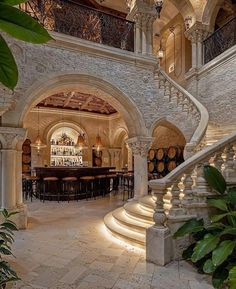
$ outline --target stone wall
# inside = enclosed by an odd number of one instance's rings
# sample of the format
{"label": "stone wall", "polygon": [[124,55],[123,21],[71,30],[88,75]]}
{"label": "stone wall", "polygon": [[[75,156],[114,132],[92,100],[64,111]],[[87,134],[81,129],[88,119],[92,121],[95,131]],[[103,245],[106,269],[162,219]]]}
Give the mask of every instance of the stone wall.
{"label": "stone wall", "polygon": [[[113,101],[113,96],[110,92],[110,97],[106,98],[115,108],[121,108],[125,111],[123,115],[130,134],[132,126],[136,126],[136,135],[144,135],[152,125],[155,122],[160,118],[167,117],[183,132],[187,141],[189,141],[198,123],[188,123],[187,125],[181,120],[186,116],[176,108],[170,107],[168,102],[159,95],[157,83],[154,79],[154,72],[155,62],[150,57],[138,56],[132,53],[126,52],[111,48],[105,48],[101,45],[91,43],[66,36],[66,43],[57,42],[53,42],[49,45],[35,45],[27,44],[9,39],[18,64],[20,77],[19,82],[12,98],[12,105],[9,111],[3,115],[2,121],[5,126],[17,126],[22,125],[23,112],[36,101],[32,97],[31,92],[35,92],[34,86],[38,89],[43,89],[44,83],[51,83],[51,79],[57,79],[59,84],[62,76],[71,74],[82,75],[88,75],[111,85],[116,89],[121,92],[123,99],[127,100],[132,110],[120,100],[120,107],[117,105],[117,101]],[[86,89],[93,89],[94,94],[98,89],[88,80]],[[5,99],[7,93],[1,89],[0,95],[0,99]],[[99,92],[101,97],[106,97],[106,92]],[[71,44],[72,39],[74,41],[72,46]],[[126,121],[130,117],[131,121]]]}
{"label": "stone wall", "polygon": [[236,128],[236,58],[236,47],[232,47],[232,48],[228,50],[203,67],[199,72],[197,76],[196,75],[189,78],[187,86],[187,90],[191,93],[208,109],[210,117],[210,122],[216,126],[225,128],[229,126]]}

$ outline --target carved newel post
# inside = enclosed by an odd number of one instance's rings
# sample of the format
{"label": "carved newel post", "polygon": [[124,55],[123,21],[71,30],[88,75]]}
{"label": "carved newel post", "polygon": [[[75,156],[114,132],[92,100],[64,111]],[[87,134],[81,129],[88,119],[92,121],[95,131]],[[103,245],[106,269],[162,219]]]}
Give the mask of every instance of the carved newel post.
{"label": "carved newel post", "polygon": [[21,128],[0,127],[1,154],[1,198],[0,200],[1,204],[1,208],[5,208],[11,211],[17,211],[20,213],[14,216],[14,220],[18,226],[18,228],[25,228],[27,220],[26,207],[23,203],[22,192],[22,154],[21,150],[22,144],[26,136],[26,129]]}
{"label": "carved newel post", "polygon": [[146,232],[146,260],[159,265],[164,265],[170,262],[173,254],[173,250],[171,234],[169,229],[166,225],[167,217],[164,210],[164,203],[163,198],[166,193],[166,189],[167,189],[165,184],[161,185],[154,182],[156,181],[150,181],[149,183],[152,189],[152,193],[156,196],[156,206],[154,212],[153,218],[155,223],[153,226],[148,228]]}
{"label": "carved newel post", "polygon": [[153,139],[150,137],[135,137],[130,139],[129,139],[125,142],[128,144],[132,151],[134,159],[134,199],[139,199],[139,198],[148,194],[148,178],[147,159],[147,155]]}

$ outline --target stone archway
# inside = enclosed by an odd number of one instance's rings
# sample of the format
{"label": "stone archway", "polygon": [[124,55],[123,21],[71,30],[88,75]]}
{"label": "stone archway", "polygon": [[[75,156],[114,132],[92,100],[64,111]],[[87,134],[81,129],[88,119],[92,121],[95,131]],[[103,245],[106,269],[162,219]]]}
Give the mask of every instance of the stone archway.
{"label": "stone archway", "polygon": [[40,101],[53,94],[63,91],[77,90],[81,92],[86,91],[108,102],[118,111],[125,122],[129,132],[129,137],[133,137],[138,135],[147,136],[147,130],[143,118],[140,112],[133,101],[119,89],[103,79],[89,75],[70,73],[69,72],[65,74],[54,73],[34,83],[26,92],[24,98],[20,99],[15,108],[14,113],[13,112],[7,117],[13,122],[18,124],[18,126],[22,126],[25,117],[32,107],[36,105]]}
{"label": "stone archway", "polygon": [[212,31],[214,31],[214,27],[217,15],[224,1],[225,0],[218,0],[214,1],[208,0],[205,7],[204,12],[203,10],[202,23],[203,23],[209,26],[209,30]]}

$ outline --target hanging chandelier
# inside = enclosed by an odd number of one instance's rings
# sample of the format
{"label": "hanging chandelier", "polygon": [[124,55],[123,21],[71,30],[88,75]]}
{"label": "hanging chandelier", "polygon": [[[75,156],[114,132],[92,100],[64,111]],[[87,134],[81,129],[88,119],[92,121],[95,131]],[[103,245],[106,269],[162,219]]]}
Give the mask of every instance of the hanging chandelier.
{"label": "hanging chandelier", "polygon": [[31,144],[31,147],[36,148],[38,152],[42,149],[46,148],[47,147],[46,144],[44,144],[40,137],[39,124],[39,106],[38,108],[38,129],[37,136],[34,143]]}
{"label": "hanging chandelier", "polygon": [[156,8],[158,18],[160,18],[161,11],[162,11],[164,1],[162,0],[154,0],[155,4],[155,10]]}

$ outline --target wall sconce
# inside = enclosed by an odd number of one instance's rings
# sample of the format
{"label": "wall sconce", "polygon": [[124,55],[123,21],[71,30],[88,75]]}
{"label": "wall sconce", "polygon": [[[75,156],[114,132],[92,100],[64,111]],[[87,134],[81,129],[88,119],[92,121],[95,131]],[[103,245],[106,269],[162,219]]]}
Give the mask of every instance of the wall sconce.
{"label": "wall sconce", "polygon": [[192,16],[188,16],[184,19],[186,30],[187,30],[191,27],[192,21]]}
{"label": "wall sconce", "polygon": [[162,10],[164,1],[162,0],[154,0],[155,4],[155,10],[156,8],[158,18],[160,18],[160,14]]}
{"label": "wall sconce", "polygon": [[162,59],[164,56],[164,52],[162,48],[161,49],[161,45],[157,53],[157,57],[158,59]]}

